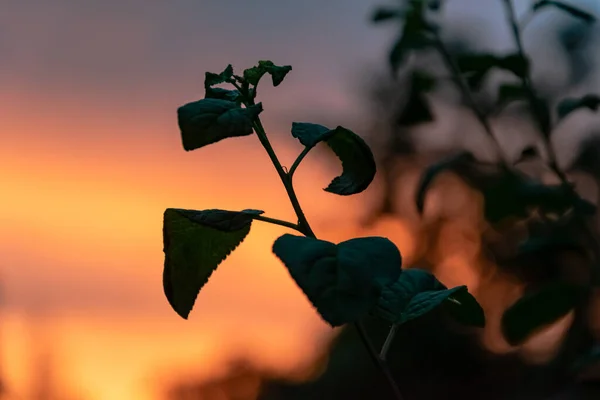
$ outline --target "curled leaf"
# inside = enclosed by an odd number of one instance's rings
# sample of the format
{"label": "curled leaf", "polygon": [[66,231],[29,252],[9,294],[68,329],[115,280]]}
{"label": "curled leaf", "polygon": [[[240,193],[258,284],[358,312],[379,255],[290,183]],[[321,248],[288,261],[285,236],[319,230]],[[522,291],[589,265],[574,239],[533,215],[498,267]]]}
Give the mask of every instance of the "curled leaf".
{"label": "curled leaf", "polygon": [[343,171],[341,175],[333,179],[325,191],[340,195],[352,195],[364,191],[370,184],[374,178],[376,171],[376,164],[370,148],[362,138],[353,132],[341,126],[331,129],[318,124],[293,122],[292,127],[292,135],[307,147],[312,147],[323,140],[333,151],[342,163]]}
{"label": "curled leaf", "polygon": [[262,111],[262,104],[260,103],[243,109],[237,102],[212,98],[207,98],[181,106],[177,111],[178,117],[178,124],[180,129],[184,150],[189,151],[220,141],[227,138],[251,135],[253,131],[253,124],[256,118]]}
{"label": "curled leaf", "polygon": [[252,85],[256,86],[262,77],[267,73],[271,75],[273,86],[278,86],[283,81],[285,77],[293,68],[289,65],[279,66],[268,60],[260,60],[257,66],[244,70],[243,75],[246,82]]}
{"label": "curled leaf", "polygon": [[354,322],[366,316],[376,303],[383,287],[395,281],[400,274],[402,258],[396,246],[386,238],[378,237],[357,238],[336,244],[312,238],[285,234],[277,239],[273,246],[273,252],[286,266],[292,277],[326,322],[333,326]]}

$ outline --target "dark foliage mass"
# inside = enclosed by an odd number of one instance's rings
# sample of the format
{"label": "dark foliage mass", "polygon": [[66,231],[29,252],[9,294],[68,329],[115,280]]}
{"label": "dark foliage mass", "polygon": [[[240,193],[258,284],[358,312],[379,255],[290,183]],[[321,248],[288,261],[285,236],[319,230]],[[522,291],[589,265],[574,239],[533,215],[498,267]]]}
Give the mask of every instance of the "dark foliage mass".
{"label": "dark foliage mass", "polygon": [[[204,99],[179,107],[178,118],[184,148],[192,151],[224,139],[256,134],[278,172],[298,219],[295,223],[262,216],[262,211],[188,210],[167,209],[164,216],[165,267],[164,291],[174,310],[187,319],[198,294],[218,265],[244,240],[255,220],[281,225],[299,232],[300,236],[284,234],[271,247],[322,318],[332,326],[346,325],[334,344],[325,373],[311,383],[293,384],[272,380],[266,382],[260,396],[261,400],[288,399],[575,399],[600,398],[599,375],[590,374],[600,360],[589,317],[591,304],[600,281],[600,253],[595,203],[585,198],[572,180],[573,173],[583,173],[600,182],[599,145],[594,141],[584,144],[570,169],[559,167],[551,138],[558,124],[583,112],[595,112],[600,106],[600,96],[592,92],[579,97],[552,96],[532,82],[531,60],[522,47],[523,22],[517,20],[511,0],[502,0],[516,50],[508,54],[474,51],[459,43],[450,44],[432,17],[445,5],[441,1],[409,0],[396,7],[377,8],[371,20],[376,23],[399,23],[400,30],[387,58],[393,86],[404,91],[400,107],[396,107],[394,95],[380,89],[375,94],[380,106],[394,109],[386,113],[390,142],[379,162],[361,136],[341,126],[332,129],[318,124],[294,122],[290,133],[305,147],[288,172],[280,164],[260,120],[263,105],[255,102],[260,78],[270,75],[274,86],[278,86],[293,68],[264,61],[236,76],[231,65],[220,73],[206,73]],[[396,158],[417,156],[409,132],[437,120],[429,99],[438,88],[452,89],[459,94],[457,107],[470,111],[486,135],[496,155],[492,161],[480,159],[474,152],[462,150],[433,161],[422,171],[413,202],[420,216],[425,214],[427,200],[443,176],[454,175],[481,196],[484,227],[479,234],[484,258],[524,285],[524,294],[505,310],[499,321],[504,340],[517,348],[541,330],[570,313],[575,317],[554,359],[542,365],[528,365],[516,355],[491,355],[480,343],[480,330],[486,323],[485,312],[466,286],[446,287],[429,270],[402,266],[402,255],[390,240],[380,237],[357,238],[337,244],[317,239],[303,213],[292,183],[293,174],[310,150],[321,143],[330,147],[342,164],[343,172],[324,190],[342,197],[359,193],[370,187],[378,168],[387,186],[380,206],[371,214],[371,221],[396,211],[392,207],[397,181],[391,166]],[[519,118],[530,120],[536,128],[539,147],[526,146],[516,160],[509,157],[494,132],[491,120],[516,106]],[[530,19],[543,10],[557,9],[585,26],[596,23],[594,15],[561,1],[534,1],[528,15]],[[509,83],[501,83],[491,96],[483,90],[493,71],[502,71],[515,78]],[[551,184],[521,166],[527,162],[540,164],[553,179]],[[421,67],[417,60],[434,55],[443,72]],[[429,240],[430,248],[436,243],[435,223],[430,223]],[[213,87],[225,83],[232,85],[234,90]],[[427,257],[421,258],[415,266],[424,267]],[[562,46],[569,39],[563,31]]]}

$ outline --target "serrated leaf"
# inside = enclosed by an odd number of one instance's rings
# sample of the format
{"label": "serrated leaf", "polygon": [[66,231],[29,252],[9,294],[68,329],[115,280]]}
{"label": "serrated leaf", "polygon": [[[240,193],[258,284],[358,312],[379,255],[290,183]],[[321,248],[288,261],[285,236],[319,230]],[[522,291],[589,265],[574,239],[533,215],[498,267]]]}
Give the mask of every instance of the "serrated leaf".
{"label": "serrated leaf", "polygon": [[580,299],[582,292],[582,288],[576,285],[561,282],[548,284],[535,292],[526,294],[504,312],[502,319],[502,329],[505,339],[512,345],[518,345],[542,328],[556,321],[571,311]]}
{"label": "serrated leaf", "polygon": [[231,64],[229,64],[224,71],[219,74],[208,72],[205,73],[205,80],[204,84],[206,90],[212,86],[227,82],[232,78],[233,74],[233,69]]}
{"label": "serrated leaf", "polygon": [[178,124],[180,129],[184,150],[190,151],[219,141],[226,138],[245,136],[253,134],[253,123],[258,115],[262,112],[262,103],[243,108],[235,102],[219,99],[209,98],[186,104],[178,109]]}
{"label": "serrated leaf", "polygon": [[267,73],[271,75],[273,86],[278,86],[283,81],[285,77],[293,68],[289,65],[279,66],[268,60],[260,60],[257,66],[244,70],[243,75],[245,81],[252,85],[256,86],[262,77]]}
{"label": "serrated leaf", "polygon": [[167,209],[164,214],[163,227],[163,237],[165,260],[163,275],[163,288],[168,301],[172,307],[182,318],[186,319],[193,307],[198,294],[218,266],[245,238],[250,230],[252,215],[261,212],[253,210],[247,210],[240,213],[217,210],[207,210],[203,211],[172,209]]}
{"label": "serrated leaf", "polygon": [[425,198],[428,191],[433,182],[438,175],[446,171],[454,171],[456,167],[462,166],[466,164],[474,162],[475,160],[474,156],[469,152],[462,152],[444,159],[428,167],[421,176],[416,193],[415,201],[418,212],[422,215],[424,208]]}
{"label": "serrated leaf", "polygon": [[597,20],[593,15],[568,4],[560,1],[548,0],[543,0],[536,2],[533,6],[533,10],[538,11],[542,9],[550,6],[555,7],[559,9],[568,13],[574,17],[582,20],[588,23],[593,23]]}
{"label": "serrated leaf", "polygon": [[237,90],[229,90],[221,88],[217,88],[207,87],[205,93],[205,98],[209,98],[225,100],[234,102],[241,103],[241,93]]}
{"label": "serrated leaf", "polygon": [[448,289],[436,279],[434,275],[426,271],[418,269],[409,269],[402,271],[398,280],[392,284],[384,287],[377,305],[373,313],[395,324],[402,324],[422,316],[434,310],[443,305],[447,307],[452,316],[456,316],[458,321],[469,325],[482,326],[485,322],[483,311],[477,302],[468,292],[466,285]]}
{"label": "serrated leaf", "polygon": [[226,232],[236,231],[242,229],[251,223],[255,216],[265,213],[262,210],[248,209],[240,211],[232,211],[217,209],[211,209],[199,211],[193,210],[173,209],[190,220],[199,224]]}
{"label": "serrated leaf", "polygon": [[589,94],[579,98],[567,98],[563,100],[558,104],[557,109],[558,118],[562,119],[566,117],[573,112],[583,108],[586,108],[593,111],[597,111],[600,106],[600,96],[592,94]]}
{"label": "serrated leaf", "polygon": [[312,238],[285,234],[277,239],[273,245],[273,252],[286,266],[292,277],[308,298],[324,320],[334,327],[359,320],[368,314],[377,302],[383,287],[395,281],[400,274],[402,259],[397,247],[388,239],[380,237],[369,237],[352,239],[338,244]]}
{"label": "serrated leaf", "polygon": [[372,22],[376,23],[395,19],[399,19],[403,17],[403,13],[400,9],[387,7],[378,7],[372,15],[371,20]]}
{"label": "serrated leaf", "polygon": [[293,122],[292,127],[292,135],[296,138],[306,147],[312,147],[322,141],[328,145],[342,162],[343,173],[334,179],[324,190],[339,195],[351,195],[359,193],[365,190],[373,180],[376,173],[376,165],[374,157],[369,147],[363,139],[353,132],[341,126],[331,129],[319,124]]}

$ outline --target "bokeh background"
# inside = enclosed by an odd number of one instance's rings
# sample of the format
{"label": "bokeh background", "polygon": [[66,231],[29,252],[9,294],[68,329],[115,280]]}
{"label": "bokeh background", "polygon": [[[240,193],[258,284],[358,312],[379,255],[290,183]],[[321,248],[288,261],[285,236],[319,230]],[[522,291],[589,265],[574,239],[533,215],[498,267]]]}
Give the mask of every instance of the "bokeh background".
{"label": "bokeh background", "polygon": [[[172,311],[162,292],[162,212],[169,207],[187,208],[262,209],[271,217],[293,220],[293,212],[275,172],[255,136],[232,139],[189,153],[183,151],[176,123],[176,107],[202,97],[204,71],[220,72],[229,62],[239,71],[265,58],[294,68],[279,88],[264,84],[259,97],[266,109],[261,116],[284,165],[290,165],[301,148],[288,136],[292,120],[344,125],[361,134],[371,126],[369,103],[362,90],[371,83],[370,72],[385,69],[385,58],[395,28],[375,28],[367,22],[376,0],[193,0],[79,0],[0,0],[0,383],[6,399],[63,400],[160,400],[178,382],[203,382],[226,374],[233,361],[242,359],[271,374],[299,380],[318,375],[327,341],[335,334],[319,318],[270,250],[272,242],[286,229],[255,223],[247,240],[222,264],[200,295],[189,320],[183,320]],[[298,171],[297,193],[319,237],[337,241],[367,233],[391,237],[409,261],[419,245],[410,225],[388,220],[363,229],[357,224],[378,187],[351,198],[330,195],[321,190],[340,169],[312,153]],[[484,46],[503,51],[509,44],[500,1],[458,0],[447,10],[448,26],[458,34],[465,26],[455,22],[471,18]],[[569,21],[551,11],[532,23],[528,47],[541,62],[536,71],[560,88],[571,67],[567,58],[543,38]],[[438,148],[465,144],[482,147],[481,141],[455,129],[463,120],[453,120],[451,129],[435,129],[421,137],[418,145]],[[446,282],[478,284],[460,254],[446,262],[460,267],[445,276]],[[560,158],[568,161],[569,151],[596,120],[591,117],[582,121],[569,137],[562,136]],[[592,73],[579,86],[600,88],[600,79]],[[574,2],[599,15],[598,1]],[[600,57],[599,41],[591,42],[591,64]],[[519,13],[527,7],[528,1],[515,1]]]}

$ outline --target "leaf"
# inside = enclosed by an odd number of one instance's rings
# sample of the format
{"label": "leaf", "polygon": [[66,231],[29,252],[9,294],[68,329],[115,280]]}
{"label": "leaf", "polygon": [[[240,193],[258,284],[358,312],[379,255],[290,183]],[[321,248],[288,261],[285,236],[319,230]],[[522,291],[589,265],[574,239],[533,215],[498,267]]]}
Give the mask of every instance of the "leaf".
{"label": "leaf", "polygon": [[334,179],[324,191],[340,195],[351,195],[359,193],[365,190],[373,180],[376,173],[376,164],[370,148],[362,138],[346,128],[339,126],[331,130],[323,125],[308,123],[293,122],[292,127],[292,135],[307,147],[312,147],[323,140],[335,153],[342,163],[343,173]]}
{"label": "leaf", "polygon": [[[448,305],[453,315],[457,316],[459,321],[471,325],[482,326],[485,322],[482,309],[477,302],[468,292],[466,286],[460,286],[448,289],[436,279],[434,275],[421,269],[410,269],[402,271],[398,280],[392,284],[384,287],[377,305],[373,313],[395,324],[402,324],[426,314],[443,305]],[[455,297],[462,299],[462,303]]]}
{"label": "leaf", "polygon": [[560,1],[548,0],[541,0],[533,5],[533,11],[538,11],[549,6],[552,6],[562,10],[568,13],[574,17],[582,20],[588,23],[593,23],[597,20],[593,15],[587,12],[581,10],[566,3]]}
{"label": "leaf", "polygon": [[588,94],[580,98],[567,98],[561,101],[557,107],[557,113],[559,119],[563,119],[570,114],[575,111],[582,108],[586,108],[593,111],[597,111],[600,106],[600,96],[592,94]]}
{"label": "leaf", "polygon": [[275,65],[272,61],[266,60],[259,61],[257,66],[244,70],[243,75],[244,79],[250,84],[256,86],[259,82],[263,75],[267,74],[271,74],[273,86],[277,86],[283,81],[285,77],[292,69],[291,65],[279,66]]}
{"label": "leaf", "polygon": [[205,98],[211,98],[225,100],[234,102],[241,103],[241,93],[237,90],[230,90],[218,88],[207,87],[205,93]]}
{"label": "leaf", "polygon": [[334,327],[347,323],[356,321],[367,315],[377,302],[383,287],[395,281],[400,274],[402,259],[398,248],[388,239],[380,237],[369,237],[352,239],[338,244],[312,238],[285,234],[277,239],[273,246],[273,252],[286,266],[292,277],[308,298],[324,320]]}
{"label": "leaf", "polygon": [[433,41],[428,38],[423,32],[407,32],[406,28],[402,35],[399,36],[389,52],[388,60],[392,70],[395,73],[404,62],[410,52],[426,48],[432,45]]}
{"label": "leaf", "polygon": [[228,82],[232,78],[233,74],[233,69],[231,64],[229,64],[224,71],[219,74],[208,72],[205,73],[205,80],[204,84],[206,90],[212,86],[223,83]]}
{"label": "leaf", "polygon": [[396,8],[384,7],[380,7],[376,9],[371,18],[371,21],[375,23],[396,19],[400,19],[403,15],[402,11]]}
{"label": "leaf", "polygon": [[344,196],[356,194],[365,190],[374,179],[376,172],[376,165],[375,160],[370,148],[362,138],[353,132],[338,125],[334,130],[333,134],[326,139],[327,144],[342,162],[343,173],[339,176],[334,178],[331,182],[324,190],[328,192]]}
{"label": "leaf", "polygon": [[313,147],[320,142],[328,138],[333,132],[333,131],[326,127],[322,125],[311,123],[307,123],[293,122],[291,132],[293,137],[298,139],[305,147]]}
{"label": "leaf", "polygon": [[220,210],[207,210],[203,211],[172,209],[167,209],[164,214],[163,227],[163,238],[165,257],[163,276],[163,288],[166,296],[171,306],[182,318],[186,319],[193,307],[198,294],[216,268],[245,238],[249,232],[253,215],[262,213],[256,210],[247,210],[240,212],[235,212]]}
{"label": "leaf", "polygon": [[417,209],[420,214],[423,213],[426,194],[436,177],[441,173],[447,171],[452,171],[457,167],[475,161],[474,156],[469,152],[462,152],[442,160],[428,167],[421,176],[419,183],[417,187],[416,196],[415,200]]}
{"label": "leaf", "polygon": [[526,294],[504,312],[502,319],[502,330],[505,337],[511,345],[517,345],[523,342],[534,333],[540,329],[556,321],[571,311],[580,299],[582,292],[582,288],[578,286],[562,282],[548,284],[535,292]]}
{"label": "leaf", "polygon": [[177,111],[178,115],[178,123],[181,133],[184,150],[190,151],[227,138],[251,135],[253,131],[253,123],[258,115],[262,112],[262,103],[243,108],[235,102],[219,99],[208,98],[193,102],[180,107]]}
{"label": "leaf", "polygon": [[506,56],[498,58],[497,61],[497,66],[502,69],[507,70],[511,72],[518,77],[522,78],[528,76],[529,72],[530,66],[529,60],[519,54],[511,54]]}

